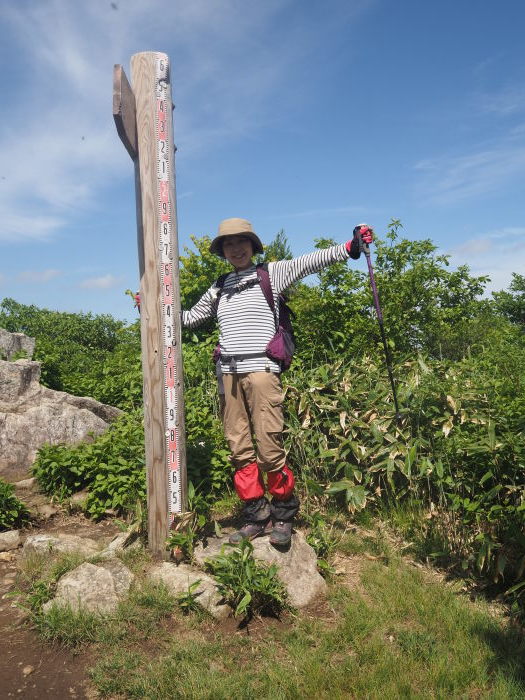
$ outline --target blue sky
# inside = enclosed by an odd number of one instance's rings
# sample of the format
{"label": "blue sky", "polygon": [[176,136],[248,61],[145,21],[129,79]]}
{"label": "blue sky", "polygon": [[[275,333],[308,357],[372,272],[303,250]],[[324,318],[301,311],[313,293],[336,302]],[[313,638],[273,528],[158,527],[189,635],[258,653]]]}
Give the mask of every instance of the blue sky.
{"label": "blue sky", "polygon": [[133,166],[117,135],[112,118],[112,72],[115,62],[123,65],[128,75],[131,55],[143,51],[162,51],[170,55],[174,101],[179,240],[180,248],[190,244],[190,235],[214,234],[220,219],[236,215],[250,219],[264,242],[284,228],[295,255],[310,251],[316,237],[329,236],[341,242],[349,237],[355,224],[366,220],[381,234],[392,217],[401,219],[407,238],[431,238],[455,265],[468,263],[473,273],[492,276],[491,289],[506,288],[513,273],[525,269],[525,42],[525,4],[520,0],[443,0],[439,3],[422,0],[139,0],[5,0],[0,3],[0,41],[2,116],[0,123],[0,297],[60,310],[106,313],[133,321],[136,315],[124,290],[138,286]]}

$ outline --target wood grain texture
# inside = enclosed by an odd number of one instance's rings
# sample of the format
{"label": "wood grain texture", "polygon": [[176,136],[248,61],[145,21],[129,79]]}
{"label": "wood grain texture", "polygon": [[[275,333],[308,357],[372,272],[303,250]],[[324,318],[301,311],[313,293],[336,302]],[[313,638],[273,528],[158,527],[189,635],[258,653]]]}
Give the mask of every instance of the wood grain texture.
{"label": "wood grain texture", "polygon": [[[137,203],[137,215],[139,242],[139,266],[141,274],[141,336],[144,383],[144,409],[148,498],[148,538],[150,550],[157,556],[166,556],[165,542],[168,535],[168,483],[165,426],[165,409],[162,320],[162,295],[160,271],[159,244],[160,216],[158,211],[155,70],[156,52],[145,52],[134,55],[131,60],[131,76],[136,109],[138,160],[137,179],[137,199],[140,191],[140,207]],[[183,482],[183,507],[186,508],[186,473],[182,360],[180,342],[180,296],[178,278],[178,253],[173,158],[169,181],[172,209],[171,219],[173,271],[177,273],[177,279],[174,285],[175,357],[176,385],[180,394],[178,402],[178,445],[180,461],[180,476]],[[171,133],[168,142],[172,144],[172,120],[170,113],[169,126]],[[167,98],[171,105],[171,87]]]}
{"label": "wood grain texture", "polygon": [[136,119],[135,100],[133,92],[130,86],[126,75],[121,65],[115,64],[113,74],[113,115],[117,130],[119,136],[130,156],[134,161],[138,157]]}

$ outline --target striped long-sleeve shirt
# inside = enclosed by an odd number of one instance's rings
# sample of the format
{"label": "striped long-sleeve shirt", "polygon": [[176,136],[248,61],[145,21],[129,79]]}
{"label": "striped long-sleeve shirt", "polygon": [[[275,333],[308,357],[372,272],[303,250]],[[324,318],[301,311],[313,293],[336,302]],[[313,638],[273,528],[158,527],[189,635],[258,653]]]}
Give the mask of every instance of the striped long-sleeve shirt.
{"label": "striped long-sleeve shirt", "polygon": [[[209,288],[196,304],[189,310],[182,312],[182,322],[185,327],[193,328],[216,315],[219,327],[219,341],[224,357],[252,355],[234,362],[221,360],[222,373],[242,373],[260,371],[280,372],[279,365],[265,356],[265,348],[276,332],[274,317],[259,284],[243,287],[244,283],[258,279],[255,265],[245,270],[231,272],[226,278],[221,292],[215,285]],[[334,263],[346,260],[350,256],[344,243],[292,259],[268,263],[268,271],[274,299],[295,282]],[[241,291],[235,290],[241,284]]]}

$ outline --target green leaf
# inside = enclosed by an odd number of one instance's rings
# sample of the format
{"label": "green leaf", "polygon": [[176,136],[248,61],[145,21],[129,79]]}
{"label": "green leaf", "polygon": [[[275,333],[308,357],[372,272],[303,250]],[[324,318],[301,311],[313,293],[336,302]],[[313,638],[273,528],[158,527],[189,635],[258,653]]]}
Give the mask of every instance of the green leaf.
{"label": "green leaf", "polygon": [[482,476],[479,482],[480,486],[484,484],[486,481],[492,477],[493,477],[493,472],[490,470],[489,470]]}
{"label": "green leaf", "polygon": [[235,610],[235,616],[237,616],[245,613],[248,607],[252,600],[252,595],[247,591],[237,606]]}

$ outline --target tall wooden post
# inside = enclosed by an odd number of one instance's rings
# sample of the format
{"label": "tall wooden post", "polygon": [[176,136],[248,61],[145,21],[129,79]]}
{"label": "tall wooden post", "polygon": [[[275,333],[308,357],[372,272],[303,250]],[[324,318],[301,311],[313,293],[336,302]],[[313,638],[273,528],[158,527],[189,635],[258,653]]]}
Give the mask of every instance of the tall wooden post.
{"label": "tall wooden post", "polygon": [[132,89],[121,66],[116,64],[114,71],[113,113],[118,133],[135,164],[135,178],[138,248],[139,254],[141,338],[144,387],[144,409],[148,504],[148,540],[150,551],[163,558],[167,552],[165,543],[174,517],[187,509],[186,462],[180,305],[179,268],[174,166],[174,153],[171,88],[168,56],[162,53],[144,52],[131,56]]}

